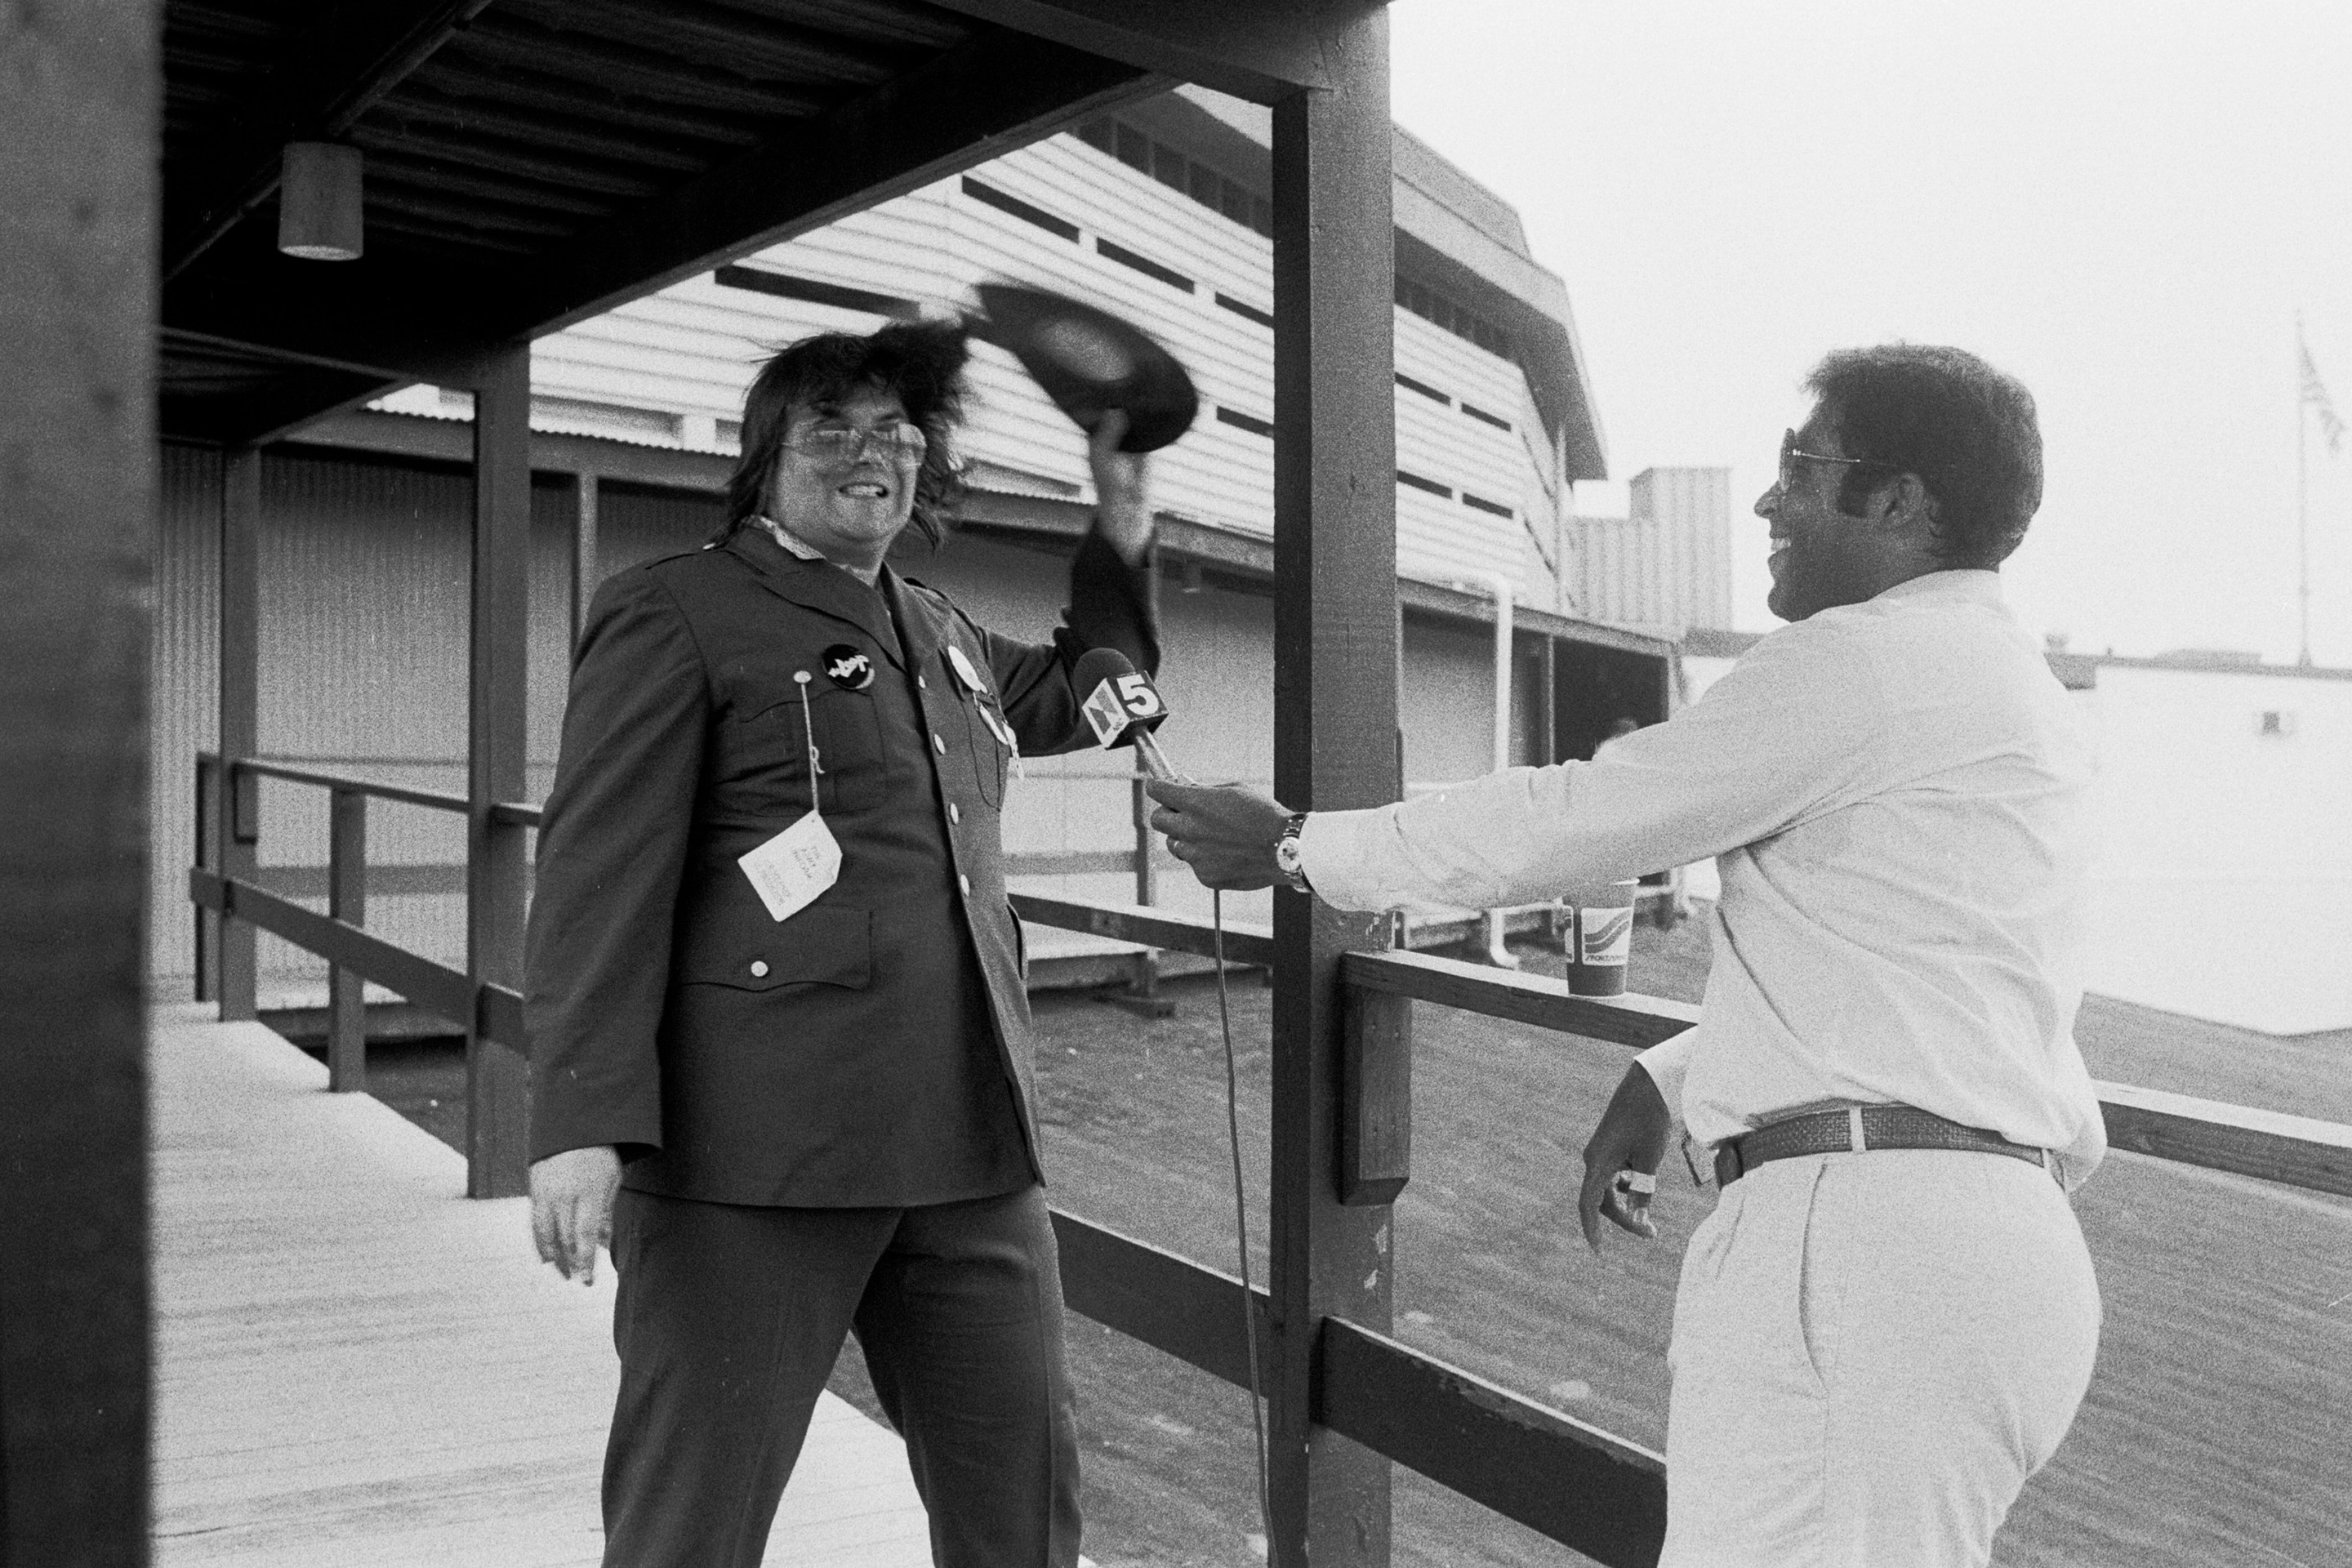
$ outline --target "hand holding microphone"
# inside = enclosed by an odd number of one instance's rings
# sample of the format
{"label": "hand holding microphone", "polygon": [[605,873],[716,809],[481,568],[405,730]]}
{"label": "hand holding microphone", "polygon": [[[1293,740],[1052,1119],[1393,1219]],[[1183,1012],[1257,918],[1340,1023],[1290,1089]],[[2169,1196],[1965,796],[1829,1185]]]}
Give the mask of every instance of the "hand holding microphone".
{"label": "hand holding microphone", "polygon": [[1171,855],[1188,865],[1205,887],[1237,890],[1268,887],[1281,879],[1273,853],[1291,814],[1273,800],[1234,785],[1199,785],[1170,765],[1150,732],[1166,717],[1166,706],[1146,679],[1113,650],[1097,649],[1079,660],[1078,672],[1098,678],[1085,706],[1100,742],[1107,748],[1134,742],[1150,776],[1145,791],[1158,804],[1149,826],[1166,836]]}
{"label": "hand holding microphone", "polygon": [[1169,711],[1151,683],[1118,651],[1097,647],[1079,658],[1074,671],[1074,687],[1086,693],[1083,710],[1103,749],[1134,745],[1150,778],[1145,790],[1158,805],[1149,826],[1168,837],[1171,854],[1189,866],[1205,887],[1244,890],[1271,886],[1280,879],[1273,852],[1290,814],[1274,800],[1237,786],[1196,784],[1173,768],[1151,734]]}

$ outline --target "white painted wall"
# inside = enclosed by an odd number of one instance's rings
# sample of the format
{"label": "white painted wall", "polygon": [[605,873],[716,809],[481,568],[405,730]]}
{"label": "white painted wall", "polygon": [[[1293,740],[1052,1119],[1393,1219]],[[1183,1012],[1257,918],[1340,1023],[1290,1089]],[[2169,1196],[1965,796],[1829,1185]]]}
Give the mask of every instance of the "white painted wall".
{"label": "white painted wall", "polygon": [[[1265,538],[1272,533],[1272,441],[1214,416],[1220,406],[1262,420],[1272,417],[1272,333],[1263,325],[1216,303],[1219,293],[1263,310],[1272,307],[1271,242],[1067,134],[1020,150],[974,171],[971,176],[1079,228],[1072,242],[963,194],[961,177],[934,184],[757,255],[752,267],[948,307],[982,280],[1002,279],[1072,293],[1135,321],[1176,351],[1196,380],[1204,404],[1192,430],[1153,459],[1155,501],[1181,516]],[[1445,395],[1445,405],[1400,387],[1395,402],[1398,467],[1447,487],[1448,496],[1398,487],[1396,558],[1401,575],[1448,585],[1487,571],[1511,574],[1522,603],[1554,610],[1566,605],[1552,451],[1519,366],[1400,308],[1394,314],[1397,370]],[[678,435],[630,437],[646,444],[733,452],[718,422],[738,416],[744,389],[769,352],[810,331],[873,330],[875,316],[721,286],[703,274],[533,344],[534,395],[678,416]],[[960,443],[967,457],[1045,481],[1043,493],[1084,500],[1090,486],[1081,442],[1009,354],[976,344],[971,405]],[[1146,256],[1197,281],[1189,293],[1100,256],[1097,237]],[[456,416],[462,408],[425,387],[383,401],[394,411]],[[1510,509],[1508,517],[1473,506],[1465,494]],[[534,416],[537,428],[572,429],[563,419]],[[1503,421],[1502,426],[1462,412],[1466,404]]]}
{"label": "white painted wall", "polygon": [[[2352,1028],[2352,679],[2256,670],[2171,669],[2111,662],[2097,667],[2095,688],[2073,694],[2100,761],[2089,813],[2096,856],[2090,885],[2087,989],[2116,999],[2271,1034]],[[1685,658],[1683,698],[1695,701],[1734,661]],[[1719,896],[1712,863],[1691,868],[1686,885],[1696,898]],[[2288,734],[2262,733],[2263,712],[2285,715]]]}
{"label": "white painted wall", "polygon": [[[2274,1034],[2352,1027],[2352,679],[2101,665],[2095,690],[2081,695],[2101,759],[2093,818],[2099,844],[2091,900],[2090,989],[2123,1000]],[[2261,735],[2257,717],[2266,710],[2291,715],[2292,734]]]}

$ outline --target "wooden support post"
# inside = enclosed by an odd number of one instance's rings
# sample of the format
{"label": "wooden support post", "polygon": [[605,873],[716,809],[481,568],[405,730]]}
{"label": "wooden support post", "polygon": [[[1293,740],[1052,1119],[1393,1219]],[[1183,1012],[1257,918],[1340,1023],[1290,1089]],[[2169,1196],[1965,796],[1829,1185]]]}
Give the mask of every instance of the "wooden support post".
{"label": "wooden support post", "polygon": [[[221,821],[219,805],[220,775],[216,759],[207,752],[198,752],[194,774],[194,864],[199,868],[216,875],[221,871],[215,835]],[[219,944],[219,920],[206,905],[191,902],[194,923],[194,999],[198,1002],[218,1001]]]}
{"label": "wooden support post", "polygon": [[588,606],[601,580],[599,531],[600,478],[595,473],[583,470],[575,476],[575,519],[569,574],[569,649],[577,649]]}
{"label": "wooden support post", "polygon": [[[1282,101],[1274,111],[1276,795],[1294,809],[1364,807],[1399,798],[1393,350],[1393,241],[1387,16],[1376,12],[1335,27],[1323,47],[1330,85]],[[1392,1241],[1388,1205],[1347,1206],[1340,1193],[1345,1005],[1337,975],[1341,952],[1381,946],[1382,918],[1342,915],[1304,896],[1276,892],[1272,1140],[1270,1440],[1272,1568],[1383,1568],[1390,1559],[1390,1462],[1311,1422],[1315,1363],[1326,1314],[1384,1331],[1391,1326]]]}
{"label": "wooden support post", "polygon": [[82,0],[57,7],[9,6],[0,34],[0,306],[7,349],[0,398],[0,547],[10,591],[0,626],[0,793],[10,819],[0,863],[0,1563],[93,1568],[148,1562],[150,1377],[145,981],[149,854],[148,670],[155,468],[154,307],[162,19],[153,0]]}
{"label": "wooden support post", "polygon": [[[258,754],[258,734],[260,452],[249,447],[226,452],[222,461],[219,501],[218,751],[222,765],[214,841],[221,876],[250,882],[256,877],[259,832],[258,779],[237,771],[236,763]],[[225,916],[218,921],[216,992],[221,1020],[251,1020],[257,1016],[256,931],[251,923]]]}
{"label": "wooden support post", "polygon": [[[519,342],[487,358],[475,383],[475,502],[472,539],[468,735],[467,960],[472,980],[520,988],[526,886],[525,828],[491,820],[492,805],[522,799],[525,788],[525,698],[530,531],[530,346]],[[527,1191],[526,1123],[527,1068],[523,1041],[487,1037],[478,1005],[467,1031],[467,1152],[469,1196],[509,1197]]]}
{"label": "wooden support post", "polygon": [[1541,767],[1561,761],[1558,752],[1556,700],[1557,693],[1557,639],[1547,634],[1538,638],[1538,687],[1534,706],[1535,754],[1529,761]]}
{"label": "wooden support post", "polygon": [[1340,1083],[1339,1201],[1352,1207],[1392,1204],[1409,1181],[1411,1154],[1412,1002],[1402,997],[1350,988],[1347,993]]}
{"label": "wooden support post", "polygon": [[[1147,907],[1156,904],[1157,877],[1149,817],[1154,805],[1144,790],[1148,776],[1137,753],[1130,785],[1135,863],[1134,880],[1136,904]],[[1156,1016],[1172,1016],[1172,1004],[1168,1004],[1168,1014],[1160,1015],[1157,984],[1160,955],[1157,949],[1147,949],[1133,959],[1131,984],[1135,994],[1153,1005],[1150,1010]],[[1156,542],[1148,546],[1144,563],[1146,589],[1156,621],[1160,605],[1161,557]]]}
{"label": "wooden support post", "polygon": [[[1153,837],[1149,826],[1149,816],[1154,805],[1144,790],[1148,776],[1139,765],[1130,781],[1134,866],[1134,902],[1147,908],[1156,903],[1157,877],[1153,856]],[[1149,1000],[1157,1000],[1158,950],[1148,948],[1133,956],[1130,968],[1130,988],[1136,996]]]}
{"label": "wooden support post", "polygon": [[[328,914],[332,918],[359,927],[365,924],[366,840],[367,795],[358,790],[335,789],[331,797]],[[335,965],[330,969],[328,1061],[331,1092],[364,1092],[367,1087],[364,979],[350,968]]]}

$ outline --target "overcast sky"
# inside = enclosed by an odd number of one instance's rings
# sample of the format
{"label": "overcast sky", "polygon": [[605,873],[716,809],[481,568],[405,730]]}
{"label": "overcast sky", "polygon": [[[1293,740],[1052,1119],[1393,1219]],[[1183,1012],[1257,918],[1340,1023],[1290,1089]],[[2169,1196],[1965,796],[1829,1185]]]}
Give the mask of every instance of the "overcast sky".
{"label": "overcast sky", "polygon": [[[1636,0],[1399,0],[1391,11],[1395,117],[1521,211],[1536,257],[1566,279],[1608,438],[1612,480],[1657,464],[1731,467],[1738,625],[1766,628],[1763,525],[1745,510],[1766,485],[1781,429],[1802,419],[1801,376],[1827,348],[1898,338],[1960,344],[2019,375],[2039,399],[2049,472],[2043,510],[2005,573],[2012,603],[2034,630],[2069,632],[2074,649],[2146,654],[2179,647],[2254,648],[2283,661],[2296,654],[2296,310],[2340,412],[2352,417],[2352,9],[2339,0],[2140,4],[1778,0],[1771,5]],[[2333,458],[2312,426],[2309,471],[2313,654],[2321,664],[2352,665],[2352,440]],[[1622,484],[1580,488],[1580,510],[1622,511]]]}

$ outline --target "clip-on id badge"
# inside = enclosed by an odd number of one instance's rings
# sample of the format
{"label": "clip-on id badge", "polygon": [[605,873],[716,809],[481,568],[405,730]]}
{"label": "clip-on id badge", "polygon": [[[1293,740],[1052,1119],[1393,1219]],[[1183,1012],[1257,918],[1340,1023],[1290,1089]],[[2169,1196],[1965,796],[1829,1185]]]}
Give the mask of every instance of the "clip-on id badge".
{"label": "clip-on id badge", "polygon": [[809,672],[801,670],[793,676],[800,688],[813,801],[809,814],[739,858],[739,863],[773,920],[781,923],[837,882],[843,856],[837,840],[821,816],[817,779],[822,771],[820,753],[814,741],[810,708]]}

